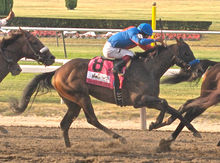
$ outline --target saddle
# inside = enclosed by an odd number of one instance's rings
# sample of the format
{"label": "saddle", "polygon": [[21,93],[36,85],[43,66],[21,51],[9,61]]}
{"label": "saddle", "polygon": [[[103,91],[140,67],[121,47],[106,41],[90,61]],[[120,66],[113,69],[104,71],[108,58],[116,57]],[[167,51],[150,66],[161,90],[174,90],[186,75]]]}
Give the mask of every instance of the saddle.
{"label": "saddle", "polygon": [[[112,60],[104,58],[104,57],[99,56],[90,60],[89,64],[88,65],[87,77],[86,82],[90,84],[96,85],[113,89],[115,97],[116,104],[122,106],[124,106],[122,96],[122,88],[124,79],[124,75],[120,74],[116,73],[118,72],[113,71],[114,67],[114,64],[118,62],[118,60]],[[125,66],[122,68],[123,74],[125,74],[126,68],[126,66]]]}

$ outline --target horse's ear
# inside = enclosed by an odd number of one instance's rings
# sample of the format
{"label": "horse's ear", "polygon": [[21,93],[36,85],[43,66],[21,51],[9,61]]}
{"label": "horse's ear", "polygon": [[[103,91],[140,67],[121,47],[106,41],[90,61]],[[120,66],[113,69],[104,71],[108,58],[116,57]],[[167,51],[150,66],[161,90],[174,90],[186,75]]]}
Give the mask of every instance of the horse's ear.
{"label": "horse's ear", "polygon": [[24,33],[24,31],[20,26],[18,31],[22,33]]}
{"label": "horse's ear", "polygon": [[180,36],[179,41],[183,43],[184,41],[182,37],[181,38]]}
{"label": "horse's ear", "polygon": [[180,46],[184,41],[181,36],[179,39],[176,37],[175,38],[178,46]]}

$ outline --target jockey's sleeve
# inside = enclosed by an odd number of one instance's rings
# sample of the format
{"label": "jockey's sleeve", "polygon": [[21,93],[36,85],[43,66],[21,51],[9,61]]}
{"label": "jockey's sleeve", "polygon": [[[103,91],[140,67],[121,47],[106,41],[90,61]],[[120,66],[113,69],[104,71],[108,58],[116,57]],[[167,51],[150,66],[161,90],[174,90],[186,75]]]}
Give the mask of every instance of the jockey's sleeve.
{"label": "jockey's sleeve", "polygon": [[145,51],[149,50],[150,49],[155,48],[149,44],[150,45],[139,45],[139,47],[143,49]]}
{"label": "jockey's sleeve", "polygon": [[139,46],[142,45],[148,45],[152,43],[152,42],[156,42],[155,41],[154,39],[142,38],[144,37],[140,34],[135,34],[137,35],[133,35],[131,38],[132,42],[136,43],[135,44]]}

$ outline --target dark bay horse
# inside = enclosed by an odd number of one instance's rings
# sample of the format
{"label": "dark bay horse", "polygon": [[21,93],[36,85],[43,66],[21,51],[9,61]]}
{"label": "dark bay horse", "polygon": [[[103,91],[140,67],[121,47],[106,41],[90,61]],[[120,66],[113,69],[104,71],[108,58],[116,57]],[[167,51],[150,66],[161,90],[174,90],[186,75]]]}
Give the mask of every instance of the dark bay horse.
{"label": "dark bay horse", "polygon": [[[98,120],[96,116],[91,102],[90,95],[102,101],[115,104],[114,92],[111,89],[86,83],[86,79],[89,59],[79,59],[73,59],[65,64],[55,71],[38,75],[27,85],[23,93],[23,95],[20,101],[16,100],[11,102],[11,106],[14,111],[18,113],[24,112],[27,107],[31,97],[35,91],[37,92],[39,87],[49,89],[54,88],[64,101],[68,108],[67,112],[60,124],[62,129],[66,147],[70,147],[70,143],[68,133],[71,124],[78,116],[82,107],[89,124],[94,126],[103,131],[112,137],[119,140],[120,142],[125,143],[126,139],[101,124]],[[137,53],[138,59],[133,59],[130,66],[126,72],[122,92],[124,105],[133,106],[136,108],[146,107],[150,108],[154,108],[160,111],[160,115],[164,115],[166,112],[176,117],[192,131],[193,131],[194,135],[199,137],[200,135],[193,126],[182,117],[177,110],[168,105],[167,101],[165,99],[159,98],[159,89],[160,79],[165,72],[172,66],[176,64],[184,69],[187,67],[189,62],[195,59],[194,55],[187,43],[186,43],[181,39],[177,39],[177,43],[166,47],[159,46],[157,54],[155,55],[153,59],[148,59],[148,52]],[[158,118],[156,123],[161,123],[163,119]]]}
{"label": "dark bay horse", "polygon": [[[185,113],[184,119],[185,118],[190,122],[200,115],[206,110],[210,107],[219,103],[220,101],[220,63],[218,62],[207,60],[200,60],[199,64],[202,68],[205,73],[202,83],[201,87],[200,96],[193,99],[188,100],[180,107],[178,111],[182,114]],[[184,124],[180,122],[180,123],[176,129],[172,134],[171,137],[166,140],[163,139],[160,144],[160,146],[168,146],[164,148],[170,148],[171,143],[176,140],[177,137],[185,126]],[[166,125],[170,125],[176,118],[177,117],[171,116],[165,121],[157,126],[158,127],[154,126],[156,128],[162,127]],[[168,79],[166,83],[170,83]],[[220,142],[216,145],[220,146]]]}
{"label": "dark bay horse", "polygon": [[11,72],[13,76],[14,75],[18,75],[21,71],[20,66],[16,63],[22,58],[27,58],[36,60],[39,63],[41,63],[47,66],[48,66],[54,63],[55,59],[55,58],[51,53],[48,48],[44,46],[42,42],[30,33],[21,29],[17,30],[19,31],[12,32],[10,36],[7,38],[3,38],[0,42],[0,82],[6,77],[9,72]]}
{"label": "dark bay horse", "polygon": [[[39,63],[41,63],[47,66],[48,66],[54,63],[55,59],[55,58],[51,53],[48,48],[44,46],[42,42],[30,33],[26,31],[19,29],[18,31],[12,32],[10,36],[7,38],[3,38],[0,42],[0,82],[7,76],[10,71],[13,75],[18,75],[21,71],[21,69],[17,62],[22,58],[27,58],[36,60]],[[4,132],[4,131],[1,127],[0,130]]]}

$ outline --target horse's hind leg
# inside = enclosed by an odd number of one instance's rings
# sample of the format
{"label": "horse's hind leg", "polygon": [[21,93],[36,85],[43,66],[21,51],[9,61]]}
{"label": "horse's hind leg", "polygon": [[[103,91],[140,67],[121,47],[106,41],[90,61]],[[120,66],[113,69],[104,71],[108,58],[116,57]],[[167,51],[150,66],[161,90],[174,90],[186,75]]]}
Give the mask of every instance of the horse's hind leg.
{"label": "horse's hind leg", "polygon": [[[189,103],[187,107],[191,107],[190,108],[186,113],[184,117],[185,118],[190,122],[197,117],[202,114],[205,110],[211,106],[215,105],[216,104],[220,101],[220,89],[217,89],[211,93],[206,97],[201,97],[191,103]],[[165,141],[174,141],[180,133],[184,127],[185,125],[181,122],[176,129],[172,134],[171,138]]]}
{"label": "horse's hind leg", "polygon": [[83,103],[83,108],[85,115],[87,119],[87,122],[99,129],[103,131],[109,135],[113,138],[115,139],[119,139],[120,142],[124,144],[125,142],[126,144],[126,139],[123,137],[114,132],[101,124],[98,120],[94,112],[93,106],[92,106],[90,97],[86,97],[88,98],[84,98]]}
{"label": "horse's hind leg", "polygon": [[184,123],[189,130],[193,132],[193,135],[197,137],[201,137],[201,136],[198,131],[194,128],[192,124],[187,121],[179,112],[170,106],[168,104],[166,100],[164,99],[159,98],[154,96],[144,95],[141,98],[141,100],[136,101],[134,107],[140,107],[147,106],[149,108],[155,108],[161,111],[165,111],[170,114],[174,116],[175,117],[177,117],[180,121]]}
{"label": "horse's hind leg", "polygon": [[66,147],[70,147],[70,142],[68,132],[70,127],[72,123],[78,116],[80,112],[81,108],[81,107],[73,102],[70,101],[64,98],[63,97],[63,101],[64,101],[68,108],[68,110],[65,115],[60,124],[61,128],[63,132],[63,135]]}

